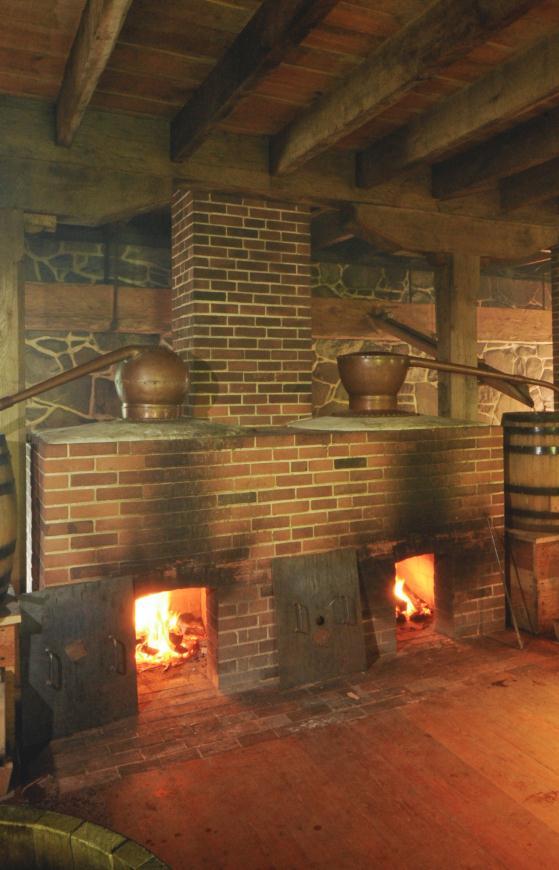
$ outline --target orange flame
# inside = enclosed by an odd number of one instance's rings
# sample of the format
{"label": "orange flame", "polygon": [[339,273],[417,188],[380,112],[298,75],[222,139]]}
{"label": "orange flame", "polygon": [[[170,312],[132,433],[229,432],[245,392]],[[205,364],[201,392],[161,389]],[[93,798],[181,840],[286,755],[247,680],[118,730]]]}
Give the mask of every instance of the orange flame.
{"label": "orange flame", "polygon": [[[398,604],[396,610],[397,615],[403,614],[406,620],[410,620],[410,618],[416,614],[420,614],[423,616],[431,615],[433,610],[420,598],[413,593],[413,598],[404,590],[405,583],[404,579],[396,575],[394,586],[394,597],[402,604]],[[401,606],[404,604],[405,608]]]}
{"label": "orange flame", "polygon": [[176,658],[185,657],[171,645],[169,634],[177,630],[177,621],[179,614],[170,609],[170,592],[161,592],[136,599],[135,606],[135,615],[136,635],[139,640],[136,649],[136,660],[138,664],[167,664]]}
{"label": "orange flame", "polygon": [[417,611],[417,609],[411,599],[404,590],[405,580],[397,576],[396,575],[395,580],[394,594],[397,599],[406,605],[405,610],[399,608],[400,611],[404,613],[407,620]]}

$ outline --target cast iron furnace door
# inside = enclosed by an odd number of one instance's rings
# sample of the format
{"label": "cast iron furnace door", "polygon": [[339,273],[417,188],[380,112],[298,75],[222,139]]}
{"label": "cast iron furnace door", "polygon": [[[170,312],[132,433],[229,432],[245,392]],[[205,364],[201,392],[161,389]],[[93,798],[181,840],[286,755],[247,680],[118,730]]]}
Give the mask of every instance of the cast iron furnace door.
{"label": "cast iron furnace door", "polygon": [[23,595],[20,599],[22,611],[21,643],[22,699],[22,733],[24,745],[29,746],[45,743],[52,739],[97,726],[134,714],[137,710],[137,694],[135,659],[134,592],[131,578],[116,578],[48,588],[40,592]]}
{"label": "cast iron furnace door", "polygon": [[314,682],[365,669],[366,665],[364,637],[360,609],[360,599],[356,553],[352,550],[341,550],[322,554],[274,559],[272,567],[273,587],[277,607],[280,685],[285,687]]}

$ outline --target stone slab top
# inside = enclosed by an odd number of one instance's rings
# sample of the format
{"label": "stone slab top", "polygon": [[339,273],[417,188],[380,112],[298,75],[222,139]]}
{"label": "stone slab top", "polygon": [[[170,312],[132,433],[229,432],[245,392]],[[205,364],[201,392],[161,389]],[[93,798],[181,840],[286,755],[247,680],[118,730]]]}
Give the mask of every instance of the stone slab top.
{"label": "stone slab top", "polygon": [[489,427],[488,423],[423,415],[398,415],[382,417],[378,416],[355,416],[334,415],[304,418],[289,424],[289,428],[317,431],[338,432],[357,432],[361,431],[382,432],[454,428]]}
{"label": "stone slab top", "polygon": [[95,443],[104,442],[157,440],[181,440],[222,437],[236,437],[254,433],[258,430],[218,424],[208,421],[190,418],[175,421],[133,422],[121,420],[97,422],[64,428],[38,431],[33,434],[33,440],[49,444]]}
{"label": "stone slab top", "polygon": [[380,433],[385,432],[471,428],[488,428],[491,424],[423,415],[385,417],[354,417],[341,415],[303,418],[283,427],[255,428],[221,424],[199,419],[185,419],[169,422],[134,422],[118,420],[92,423],[59,429],[41,430],[32,434],[33,441],[48,444],[61,444],[163,440],[181,440],[222,439],[250,436],[263,436],[292,435],[301,432],[331,433],[362,432]]}

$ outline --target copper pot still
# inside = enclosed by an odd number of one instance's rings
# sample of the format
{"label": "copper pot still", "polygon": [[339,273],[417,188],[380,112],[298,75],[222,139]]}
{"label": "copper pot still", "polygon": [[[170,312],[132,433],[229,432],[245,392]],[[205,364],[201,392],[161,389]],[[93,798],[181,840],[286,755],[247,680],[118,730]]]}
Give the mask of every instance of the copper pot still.
{"label": "copper pot still", "polygon": [[349,411],[356,414],[392,414],[398,412],[397,395],[403,383],[410,367],[419,367],[475,377],[485,380],[500,380],[537,385],[559,393],[559,388],[548,382],[498,371],[492,372],[465,365],[394,353],[373,351],[371,352],[356,352],[338,356],[337,361],[341,381],[349,396]]}
{"label": "copper pot still", "polygon": [[181,416],[182,408],[189,386],[189,377],[187,365],[173,352],[162,346],[152,348],[147,348],[140,354],[121,363],[115,371],[115,386],[122,405],[122,418],[134,421],[167,420],[176,419]]}

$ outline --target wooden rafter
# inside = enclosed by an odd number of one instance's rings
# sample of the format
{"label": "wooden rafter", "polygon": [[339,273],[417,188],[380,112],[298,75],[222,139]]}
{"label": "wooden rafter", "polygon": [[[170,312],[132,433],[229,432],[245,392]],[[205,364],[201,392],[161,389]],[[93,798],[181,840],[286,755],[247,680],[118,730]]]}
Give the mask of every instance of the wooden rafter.
{"label": "wooden rafter", "polygon": [[439,0],[380,46],[373,54],[334,89],[271,142],[271,171],[276,174],[283,174],[294,170],[376,116],[395,102],[420,80],[431,76],[444,66],[466,54],[476,45],[486,40],[489,35],[522,15],[540,0],[482,0],[476,4],[468,0]]}
{"label": "wooden rafter", "polygon": [[56,119],[57,141],[59,145],[70,146],[113,49],[125,19],[132,0],[88,0],[83,12],[79,27],[68,58],[56,108]]}
{"label": "wooden rafter", "polygon": [[459,196],[486,188],[499,179],[525,170],[556,157],[559,153],[559,109],[555,109],[534,118],[452,157],[433,165],[432,170],[432,193],[437,198],[444,199]]}
{"label": "wooden rafter", "polygon": [[522,53],[494,69],[485,76],[431,109],[409,124],[368,147],[357,158],[357,182],[359,186],[368,187],[380,184],[412,165],[422,162],[432,162],[470,138],[497,124],[505,124],[518,115],[559,94],[559,32],[540,41]]}
{"label": "wooden rafter", "polygon": [[189,101],[175,117],[171,127],[171,152],[173,160],[183,160],[190,156],[212,129],[233,107],[243,94],[256,80],[279,64],[289,48],[300,43],[312,28],[320,22],[335,4],[337,0],[284,0],[280,3],[275,0],[266,0],[257,11]]}

